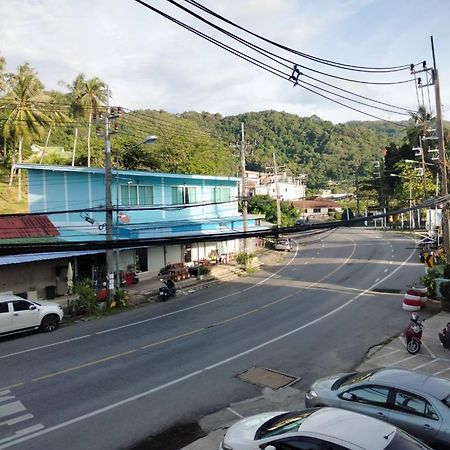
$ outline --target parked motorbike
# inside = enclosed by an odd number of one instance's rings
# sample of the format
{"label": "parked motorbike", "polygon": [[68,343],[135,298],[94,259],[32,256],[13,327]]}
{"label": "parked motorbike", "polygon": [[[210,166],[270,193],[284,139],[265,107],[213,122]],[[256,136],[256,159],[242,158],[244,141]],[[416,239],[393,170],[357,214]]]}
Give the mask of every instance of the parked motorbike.
{"label": "parked motorbike", "polygon": [[450,350],[450,321],[446,326],[442,331],[443,332],[438,333],[439,338],[441,343],[442,343],[443,347]]}
{"label": "parked motorbike", "polygon": [[176,288],[175,283],[171,280],[166,280],[160,279],[163,284],[159,289],[159,297],[161,301],[165,301],[170,298],[176,296]]}
{"label": "parked motorbike", "polygon": [[406,345],[408,353],[413,354],[418,353],[421,347],[422,343],[421,339],[422,337],[422,330],[423,324],[419,320],[419,316],[417,312],[413,312],[409,323],[405,330]]}

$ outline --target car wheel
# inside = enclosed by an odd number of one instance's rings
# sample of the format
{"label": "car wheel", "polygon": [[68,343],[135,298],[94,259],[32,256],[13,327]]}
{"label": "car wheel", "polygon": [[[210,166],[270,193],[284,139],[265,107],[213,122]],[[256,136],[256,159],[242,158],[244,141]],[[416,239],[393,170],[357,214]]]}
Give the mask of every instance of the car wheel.
{"label": "car wheel", "polygon": [[59,325],[59,317],[55,315],[48,315],[50,316],[45,316],[42,321],[40,326],[41,330],[47,332],[51,332],[57,329]]}

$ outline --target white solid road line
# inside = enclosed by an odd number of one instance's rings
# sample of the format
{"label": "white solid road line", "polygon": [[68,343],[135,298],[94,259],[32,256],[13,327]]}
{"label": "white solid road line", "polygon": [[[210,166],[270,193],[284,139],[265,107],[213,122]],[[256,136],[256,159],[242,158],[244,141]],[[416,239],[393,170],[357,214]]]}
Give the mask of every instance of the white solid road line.
{"label": "white solid road line", "polygon": [[8,354],[0,356],[0,359],[9,357],[22,354],[29,352],[38,350],[55,346],[70,342],[76,341],[78,340],[87,338],[91,336],[89,333],[88,335],[86,335],[70,339],[54,343],[41,346],[28,349]]}
{"label": "white solid road line", "polygon": [[392,276],[410,260],[415,253],[415,248],[406,260],[402,263],[388,275],[368,288],[334,309],[323,315],[303,325],[251,348],[199,370],[195,371],[166,383],[138,394],[72,419],[6,443],[0,445],[0,450],[10,447],[19,443],[27,441],[74,424],[124,405],[190,379],[228,363],[248,354],[252,353],[281,340],[311,326],[316,324],[344,309],[351,304],[368,293],[381,283]]}

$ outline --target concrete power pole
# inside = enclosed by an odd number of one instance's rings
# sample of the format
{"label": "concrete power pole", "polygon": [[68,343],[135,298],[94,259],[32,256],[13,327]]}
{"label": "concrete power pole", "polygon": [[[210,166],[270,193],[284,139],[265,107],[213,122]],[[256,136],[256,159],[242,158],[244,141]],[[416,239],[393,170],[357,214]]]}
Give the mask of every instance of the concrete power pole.
{"label": "concrete power pole", "polygon": [[[106,239],[109,244],[113,241],[113,212],[111,188],[112,180],[111,146],[110,141],[110,112],[111,114],[109,103],[109,87],[107,87],[107,105],[105,117],[105,186],[105,204],[106,226]],[[109,301],[113,300],[115,292],[114,274],[113,272],[115,264],[113,249],[109,248],[106,251],[106,281]]]}
{"label": "concrete power pole", "polygon": [[[436,114],[436,131],[438,140],[439,162],[441,178],[440,195],[443,196],[448,196],[447,165],[444,138],[440,91],[439,78],[436,63],[434,47],[433,36],[431,36],[431,41],[433,61],[433,79],[435,90]],[[448,216],[448,205],[446,201],[442,210],[442,223],[443,241],[445,254],[448,262],[450,257],[450,242]]]}
{"label": "concrete power pole", "polygon": [[[246,171],[245,152],[244,127],[244,124],[245,123],[241,122],[241,133],[240,156],[241,184],[242,213],[243,219],[243,231],[245,235],[248,230],[248,212],[247,183]],[[243,243],[243,249],[244,253],[247,253],[248,245],[246,236],[244,236]]]}
{"label": "concrete power pole", "polygon": [[275,187],[276,195],[277,227],[280,228],[281,226],[281,209],[280,192],[279,188],[278,171],[276,160],[275,153],[273,153],[273,163],[274,175]]}

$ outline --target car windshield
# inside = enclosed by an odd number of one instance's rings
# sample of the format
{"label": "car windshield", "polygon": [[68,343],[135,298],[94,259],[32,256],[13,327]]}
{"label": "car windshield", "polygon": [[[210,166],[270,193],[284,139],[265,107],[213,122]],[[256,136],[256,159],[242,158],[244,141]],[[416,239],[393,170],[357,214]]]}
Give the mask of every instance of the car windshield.
{"label": "car windshield", "polygon": [[347,386],[367,380],[371,378],[373,374],[377,372],[380,369],[374,369],[368,371],[355,373],[345,377],[341,378],[337,384],[336,388],[339,387]]}
{"label": "car windshield", "polygon": [[392,441],[385,448],[385,450],[432,450],[428,446],[420,442],[405,432],[400,432],[398,429]]}
{"label": "car windshield", "polygon": [[279,415],[271,419],[265,423],[256,431],[255,440],[261,439],[294,431],[297,431],[305,419],[317,410],[312,409],[307,411],[299,411],[291,412]]}

